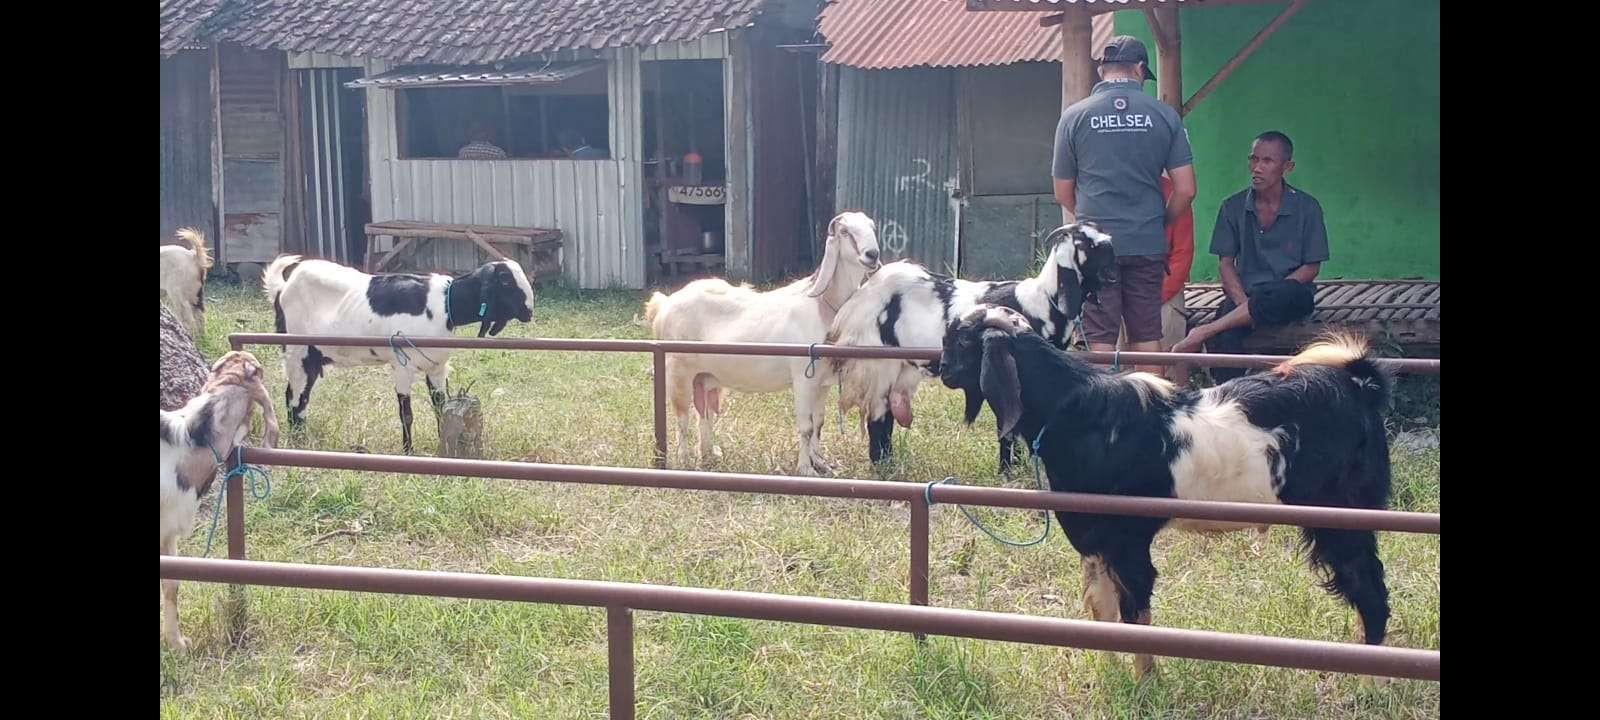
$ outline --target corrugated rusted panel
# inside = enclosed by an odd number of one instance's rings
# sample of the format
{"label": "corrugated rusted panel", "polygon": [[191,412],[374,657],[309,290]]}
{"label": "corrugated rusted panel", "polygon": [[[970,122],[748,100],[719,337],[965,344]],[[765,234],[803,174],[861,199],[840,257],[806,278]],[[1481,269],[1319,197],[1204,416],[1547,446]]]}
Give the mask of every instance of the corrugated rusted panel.
{"label": "corrugated rusted panel", "polygon": [[955,263],[955,244],[958,200],[952,195],[958,186],[955,147],[955,73],[949,70],[925,69],[866,71],[845,68],[840,71],[839,125],[836,206],[839,210],[860,209],[876,220],[884,261],[910,258],[939,271],[950,271]]}
{"label": "corrugated rusted panel", "polygon": [[215,242],[217,233],[211,174],[212,107],[209,80],[209,52],[185,51],[161,60],[160,101],[161,170],[160,174],[161,238],[169,242],[178,228],[195,226],[204,232],[209,241]]}
{"label": "corrugated rusted panel", "polygon": [[[963,67],[1004,65],[1021,62],[1059,62],[1061,57],[1060,28],[1039,26],[1040,14],[1010,13],[971,13],[962,2],[951,0],[848,0],[829,3],[819,18],[819,31],[831,46],[821,61],[862,69],[892,69],[922,67]],[[1111,15],[1101,15],[1092,19],[1095,47],[1102,47],[1113,35]]]}

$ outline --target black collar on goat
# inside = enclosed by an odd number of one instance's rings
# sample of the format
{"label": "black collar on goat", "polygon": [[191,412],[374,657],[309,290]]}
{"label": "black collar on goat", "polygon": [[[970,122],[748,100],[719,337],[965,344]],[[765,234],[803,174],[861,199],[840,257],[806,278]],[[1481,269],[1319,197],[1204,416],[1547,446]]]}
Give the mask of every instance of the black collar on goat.
{"label": "black collar on goat", "polygon": [[[1388,447],[1381,411],[1390,398],[1391,379],[1370,356],[1364,339],[1348,335],[1318,342],[1272,370],[1199,391],[1176,392],[1169,382],[1145,373],[1118,375],[1078,360],[1031,332],[1021,315],[1002,307],[980,306],[948,326],[941,359],[941,382],[967,394],[966,422],[971,423],[986,401],[996,415],[998,433],[1040,438],[1039,455],[1055,491],[1224,501],[1299,504],[1383,509],[1391,489]],[[1084,559],[1085,595],[1097,619],[1148,624],[1156,571],[1150,557],[1150,542],[1164,526],[1203,531],[1243,530],[1243,525],[1154,518],[1056,513],[1059,524]],[[1360,615],[1366,643],[1382,643],[1389,614],[1383,568],[1372,531],[1304,529],[1310,562],[1327,577],[1323,587],[1350,603]],[[1147,655],[1136,660],[1136,672],[1148,671],[1151,662]]]}

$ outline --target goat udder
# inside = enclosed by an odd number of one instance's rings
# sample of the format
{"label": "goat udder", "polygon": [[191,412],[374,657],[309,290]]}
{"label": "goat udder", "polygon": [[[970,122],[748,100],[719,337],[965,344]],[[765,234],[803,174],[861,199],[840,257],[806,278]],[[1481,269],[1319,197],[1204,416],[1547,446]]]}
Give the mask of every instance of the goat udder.
{"label": "goat udder", "polygon": [[720,407],[720,387],[713,387],[708,389],[705,385],[705,379],[710,376],[703,373],[696,376],[693,382],[693,402],[697,415],[704,417],[721,414]]}
{"label": "goat udder", "polygon": [[908,428],[912,425],[913,413],[908,394],[903,392],[891,392],[889,405],[891,413],[899,424],[903,427]]}

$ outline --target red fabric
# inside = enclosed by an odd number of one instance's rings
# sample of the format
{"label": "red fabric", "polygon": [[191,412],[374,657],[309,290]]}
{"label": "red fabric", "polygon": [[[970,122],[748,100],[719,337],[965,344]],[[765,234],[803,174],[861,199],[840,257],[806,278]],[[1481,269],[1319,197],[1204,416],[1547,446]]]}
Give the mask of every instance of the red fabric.
{"label": "red fabric", "polygon": [[[1194,218],[1192,205],[1180,215],[1176,222],[1166,228],[1169,244],[1168,273],[1163,283],[1162,296],[1163,303],[1168,302],[1175,296],[1182,292],[1189,279],[1194,255]],[[1164,199],[1169,199],[1174,191],[1173,181],[1164,175],[1160,178]]]}

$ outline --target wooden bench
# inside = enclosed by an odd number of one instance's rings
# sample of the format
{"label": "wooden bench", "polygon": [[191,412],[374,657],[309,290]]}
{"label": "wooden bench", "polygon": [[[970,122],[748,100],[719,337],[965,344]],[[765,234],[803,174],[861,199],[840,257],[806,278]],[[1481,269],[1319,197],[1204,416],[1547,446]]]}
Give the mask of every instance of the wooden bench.
{"label": "wooden bench", "polygon": [[714,273],[724,267],[725,262],[724,255],[719,253],[704,253],[696,249],[680,249],[672,251],[658,250],[655,253],[661,268],[663,277],[676,277],[686,273],[697,273],[702,271]]}
{"label": "wooden bench", "polygon": [[[1439,281],[1404,280],[1330,280],[1316,282],[1316,309],[1311,318],[1282,327],[1251,332],[1244,343],[1247,353],[1290,353],[1299,349],[1324,331],[1334,328],[1354,330],[1403,348],[1408,355],[1437,357],[1439,350],[1440,287]],[[1213,320],[1225,296],[1220,283],[1193,283],[1186,287],[1184,305],[1190,329]]]}
{"label": "wooden bench", "polygon": [[[522,227],[439,223],[397,220],[370,223],[365,226],[367,241],[366,268],[368,272],[380,272],[400,258],[403,251],[419,239],[427,238],[464,240],[472,242],[494,259],[518,262],[534,279],[560,273],[560,250],[563,244],[561,230]],[[388,252],[376,251],[376,239],[387,235],[397,241]],[[460,271],[462,268],[414,268],[419,271]]]}

